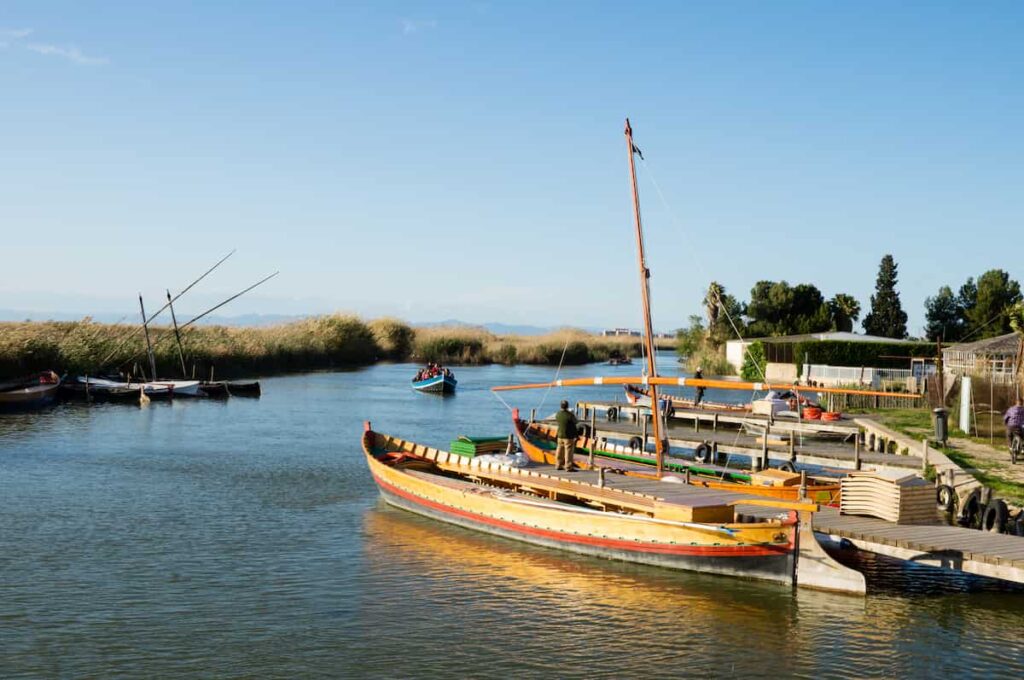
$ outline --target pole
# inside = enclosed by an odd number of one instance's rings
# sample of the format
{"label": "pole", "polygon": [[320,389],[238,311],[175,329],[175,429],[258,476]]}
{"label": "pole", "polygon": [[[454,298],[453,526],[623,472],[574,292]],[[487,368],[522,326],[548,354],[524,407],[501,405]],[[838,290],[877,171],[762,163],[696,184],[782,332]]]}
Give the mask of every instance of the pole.
{"label": "pole", "polygon": [[[627,144],[636,233],[637,250],[641,290],[644,327],[644,342],[647,352],[647,372],[650,377],[657,377],[649,296],[649,286],[650,270],[646,267],[640,208],[634,156],[636,149],[633,139],[631,126],[627,117],[624,132]],[[650,384],[649,389],[652,406],[652,425],[655,444],[657,471],[658,478],[662,475],[663,467],[664,446],[660,432],[659,401],[657,386]]]}
{"label": "pole", "polygon": [[148,324],[144,307],[142,296],[140,292],[139,297],[140,309],[142,319],[151,371],[151,378],[154,382],[157,379],[155,363],[155,359],[148,329]]}
{"label": "pole", "polygon": [[187,371],[184,358],[180,332],[177,324],[176,317],[173,306],[173,301],[169,290],[167,290],[167,294],[168,306],[170,310],[175,335],[176,339],[181,367],[181,374],[182,378],[187,378]]}
{"label": "pole", "polygon": [[[234,254],[235,250],[233,250],[224,257],[191,283],[174,298],[174,301],[178,299],[205,278],[209,274],[221,265],[225,261]],[[126,337],[112,350],[108,353],[100,363],[101,366],[111,359],[126,343],[137,335],[138,329],[136,328],[133,332]],[[165,305],[148,319],[144,319],[144,324],[152,321],[169,305]]]}

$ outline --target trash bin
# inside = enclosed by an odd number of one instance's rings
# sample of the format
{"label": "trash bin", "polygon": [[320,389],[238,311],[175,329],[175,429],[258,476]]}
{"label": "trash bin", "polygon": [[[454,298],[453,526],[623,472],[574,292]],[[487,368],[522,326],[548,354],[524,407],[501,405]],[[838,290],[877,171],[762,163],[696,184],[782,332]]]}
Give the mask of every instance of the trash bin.
{"label": "trash bin", "polygon": [[945,409],[940,407],[933,410],[935,418],[934,429],[935,427],[935,440],[944,445],[947,440],[948,436],[948,413]]}

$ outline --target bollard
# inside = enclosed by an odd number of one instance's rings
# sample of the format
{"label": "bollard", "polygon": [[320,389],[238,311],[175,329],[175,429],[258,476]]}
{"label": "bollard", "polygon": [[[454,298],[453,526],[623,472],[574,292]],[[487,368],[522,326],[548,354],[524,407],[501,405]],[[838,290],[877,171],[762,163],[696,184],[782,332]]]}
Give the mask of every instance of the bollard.
{"label": "bollard", "polygon": [[859,434],[855,439],[854,464],[854,470],[861,470],[860,451],[860,438]]}
{"label": "bollard", "polygon": [[604,488],[605,484],[605,467],[598,467],[598,488]]}
{"label": "bollard", "polygon": [[713,416],[713,432],[717,432],[718,428],[719,414],[716,412]]}
{"label": "bollard", "polygon": [[699,414],[694,414],[694,431],[699,433],[700,429],[700,418]]}
{"label": "bollard", "polygon": [[688,466],[685,471],[685,482],[688,486],[691,482],[691,472]]}
{"label": "bollard", "polygon": [[647,448],[648,434],[648,418],[644,415],[642,422],[642,450],[646,452]]}
{"label": "bollard", "polygon": [[804,501],[806,498],[807,487],[806,478],[806,471],[801,469],[800,476],[799,499]]}

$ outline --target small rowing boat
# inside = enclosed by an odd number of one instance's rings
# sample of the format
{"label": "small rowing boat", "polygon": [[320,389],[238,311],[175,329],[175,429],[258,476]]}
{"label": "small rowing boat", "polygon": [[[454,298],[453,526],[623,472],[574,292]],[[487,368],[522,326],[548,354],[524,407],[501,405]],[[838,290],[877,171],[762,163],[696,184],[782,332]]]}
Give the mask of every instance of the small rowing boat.
{"label": "small rowing boat", "polygon": [[444,394],[454,393],[457,385],[457,381],[453,373],[448,369],[442,369],[438,374],[412,379],[412,387],[418,391],[422,392]]}
{"label": "small rowing boat", "polygon": [[[707,410],[715,410],[744,413],[751,410],[750,405],[708,401],[702,399],[698,406],[694,400],[679,396],[662,394],[658,397],[663,405],[667,404],[674,408],[699,408]],[[650,397],[648,389],[629,384],[624,386],[626,400],[633,405],[650,405]]]}
{"label": "small rowing boat", "polygon": [[79,386],[91,396],[99,394],[101,400],[111,395],[121,394],[131,391],[139,392],[140,388],[145,396],[151,399],[168,399],[176,397],[197,397],[202,396],[200,389],[200,380],[165,380],[138,382],[128,382],[85,376],[77,376],[72,381],[77,392]]}
{"label": "small rowing boat", "polygon": [[0,383],[0,411],[12,411],[33,410],[45,407],[53,403],[56,399],[61,386],[61,378],[51,370],[21,378]]}

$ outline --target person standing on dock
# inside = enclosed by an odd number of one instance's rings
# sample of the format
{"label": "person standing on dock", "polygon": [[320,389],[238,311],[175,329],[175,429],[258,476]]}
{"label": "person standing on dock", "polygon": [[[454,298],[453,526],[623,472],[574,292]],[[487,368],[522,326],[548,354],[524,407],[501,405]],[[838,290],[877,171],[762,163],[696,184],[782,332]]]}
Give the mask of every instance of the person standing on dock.
{"label": "person standing on dock", "polygon": [[[704,386],[698,386],[696,389],[696,393],[694,401],[694,407],[699,407],[703,399],[705,390]],[[697,379],[703,379],[702,367],[698,367],[695,372],[693,377]]]}
{"label": "person standing on dock", "polygon": [[576,469],[574,463],[575,445],[578,434],[578,426],[575,414],[569,410],[569,404],[567,400],[561,400],[560,409],[556,415],[557,427],[556,470],[572,471]]}
{"label": "person standing on dock", "polygon": [[1007,442],[1008,446],[1012,445],[1013,434],[1016,434],[1024,438],[1024,400],[1018,398],[1014,406],[1008,409],[1003,418],[1006,429]]}

